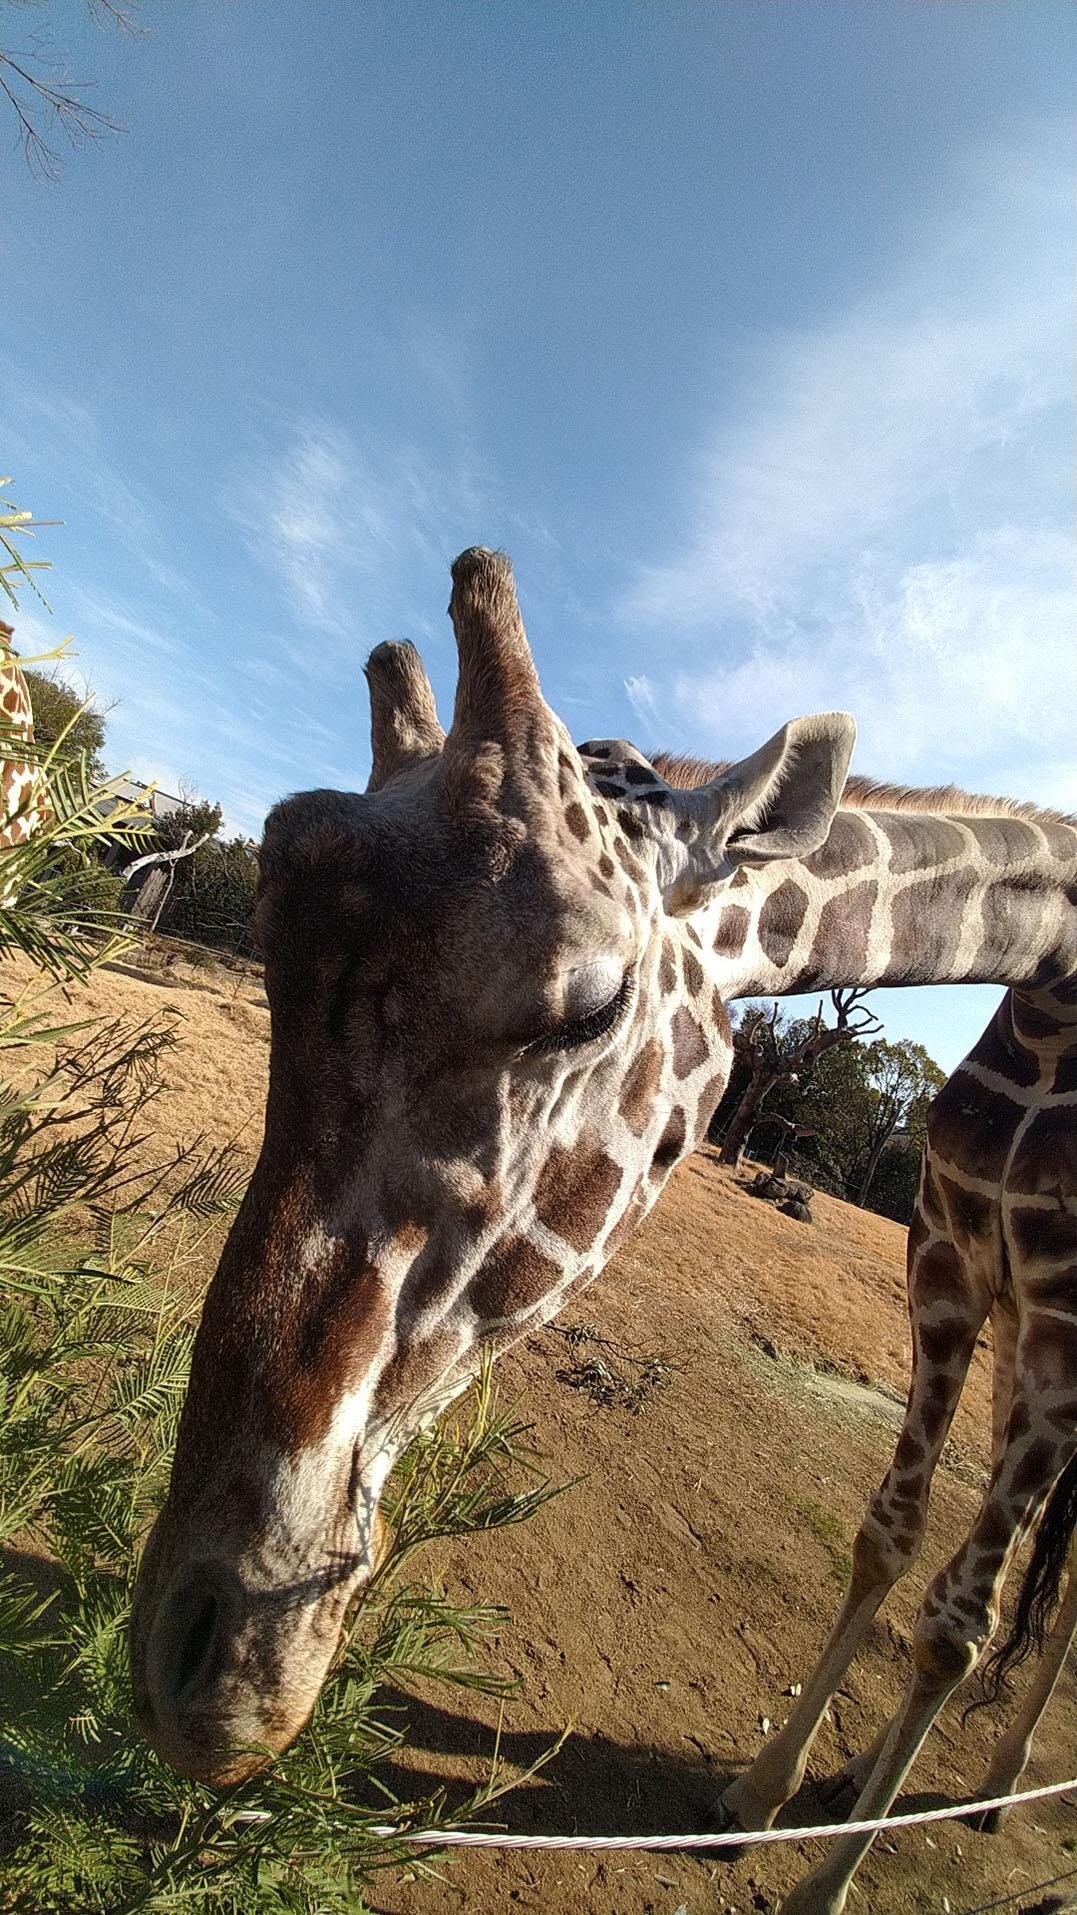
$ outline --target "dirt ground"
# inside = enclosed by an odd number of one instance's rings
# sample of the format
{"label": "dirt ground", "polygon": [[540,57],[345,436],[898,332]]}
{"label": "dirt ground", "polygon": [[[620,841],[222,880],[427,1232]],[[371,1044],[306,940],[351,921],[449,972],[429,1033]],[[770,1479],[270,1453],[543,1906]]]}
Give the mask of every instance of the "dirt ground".
{"label": "dirt ground", "polygon": [[[552,1833],[681,1832],[709,1827],[723,1785],[789,1710],[789,1687],[808,1673],[837,1604],[862,1506],[888,1462],[910,1354],[904,1304],[904,1230],[820,1195],[808,1227],[753,1199],[707,1149],[680,1166],[655,1212],[568,1317],[639,1357],[663,1359],[670,1373],[638,1412],[598,1403],[567,1380],[574,1353],[556,1325],[532,1337],[498,1366],[503,1397],[517,1402],[553,1480],[582,1479],[524,1527],[429,1552],[428,1569],[462,1599],[503,1604],[509,1614],[495,1658],[520,1673],[521,1694],[505,1708],[501,1756],[522,1769],[568,1729],[562,1748],[537,1781],[497,1805],[497,1818],[512,1830]],[[491,1915],[505,1906],[552,1915],[708,1915],[768,1911],[820,1850],[812,1844],[759,1848],[734,1865],[683,1854],[462,1853],[436,1882],[382,1883],[377,1896],[384,1915]],[[1016,1812],[993,1839],[952,1823],[878,1842],[860,1872],[848,1906],[877,1915],[933,1910],[964,1914],[1071,1907],[1077,1886],[1077,1798],[1057,1799]],[[176,1137],[237,1137],[254,1154],[260,1131],[268,1020],[255,982],[182,967],[166,981],[114,971],[97,975],[79,1001],[93,1011],[178,1009],[186,1023],[159,1112]],[[901,1694],[919,1589],[960,1538],[975,1508],[986,1450],[989,1356],[980,1350],[937,1484],[923,1563],[893,1595],[821,1732],[810,1773],[821,1779],[867,1743]],[[487,1773],[498,1713],[493,1702],[444,1690],[410,1697],[411,1743],[391,1786],[442,1782],[459,1791]],[[994,1711],[980,1711],[965,1728],[951,1705],[920,1756],[900,1807],[926,1806],[974,1793],[1000,1722]],[[1077,1686],[1071,1661],[1037,1740],[1027,1785],[1077,1772]],[[796,1826],[833,1818],[810,1782],[783,1819]]]}

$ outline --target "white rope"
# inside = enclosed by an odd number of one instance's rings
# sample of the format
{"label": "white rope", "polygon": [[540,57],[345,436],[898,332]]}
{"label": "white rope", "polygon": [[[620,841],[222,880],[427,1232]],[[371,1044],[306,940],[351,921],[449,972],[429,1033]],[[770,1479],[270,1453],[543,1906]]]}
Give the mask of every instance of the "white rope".
{"label": "white rope", "polygon": [[548,1850],[698,1850],[830,1838],[854,1834],[866,1834],[954,1819],[1077,1790],[1077,1776],[1070,1780],[989,1799],[864,1821],[849,1821],[811,1827],[773,1829],[757,1831],[729,1830],[721,1833],[638,1836],[532,1835],[465,1830],[403,1831],[389,1825],[373,1827],[371,1834],[434,1847],[471,1847]]}

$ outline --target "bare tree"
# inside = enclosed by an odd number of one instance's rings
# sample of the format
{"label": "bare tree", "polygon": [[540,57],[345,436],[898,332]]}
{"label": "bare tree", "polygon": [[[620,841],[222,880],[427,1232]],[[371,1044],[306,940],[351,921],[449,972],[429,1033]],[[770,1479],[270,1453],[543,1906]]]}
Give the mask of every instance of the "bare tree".
{"label": "bare tree", "polygon": [[761,1008],[748,1009],[733,1037],[735,1060],[749,1071],[746,1088],[728,1123],[720,1150],[720,1161],[736,1166],[742,1161],[751,1132],[760,1119],[766,1099],[778,1086],[793,1083],[805,1086],[821,1057],[836,1045],[875,1035],[882,1028],[879,1020],[863,1001],[867,995],[866,986],[832,990],[830,997],[836,1020],[834,1026],[824,1026],[822,1001],[806,1036],[783,1049],[779,1006],[776,1002],[769,1015]]}
{"label": "bare tree", "polygon": [[[74,80],[46,35],[36,32],[22,45],[0,48],[0,93],[15,113],[18,135],[29,170],[37,178],[52,181],[59,176],[64,145],[72,149],[108,138],[121,129],[118,123],[108,114],[91,105],[87,97],[93,83]],[[130,33],[142,32],[131,10],[138,0],[83,0],[88,12],[98,21]],[[0,4],[23,15],[44,11],[48,0],[0,0]]]}

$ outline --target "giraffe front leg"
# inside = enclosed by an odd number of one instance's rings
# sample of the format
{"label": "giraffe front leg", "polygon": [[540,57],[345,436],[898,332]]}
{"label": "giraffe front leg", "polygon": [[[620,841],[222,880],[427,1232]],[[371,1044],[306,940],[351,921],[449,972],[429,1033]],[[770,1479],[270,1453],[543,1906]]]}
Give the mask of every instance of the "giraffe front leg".
{"label": "giraffe front leg", "polygon": [[[728,1826],[752,1830],[770,1827],[782,1806],[801,1785],[810,1751],[828,1706],[889,1590],[916,1559],[926,1522],[932,1476],[947,1435],[986,1309],[964,1275],[954,1250],[921,1215],[920,1227],[909,1232],[909,1287],[915,1360],[907,1407],[891,1466],[868,1508],[853,1548],[853,1567],[847,1592],[818,1664],[783,1728],[766,1744],[750,1768],[726,1789],[721,1802]],[[935,1331],[936,1293],[942,1277],[946,1279],[946,1337]],[[963,1291],[964,1313],[957,1314]]]}
{"label": "giraffe front leg", "polygon": [[[1052,1628],[1022,1706],[996,1744],[988,1767],[976,1792],[977,1799],[987,1799],[1015,1792],[1028,1763],[1034,1734],[1058,1680],[1070,1648],[1077,1636],[1077,1550],[1076,1546],[1071,1553],[1066,1589]],[[970,1825],[985,1833],[997,1833],[1009,1811],[1004,1807],[967,1818]]]}
{"label": "giraffe front leg", "polygon": [[[927,1643],[917,1644],[918,1665],[903,1705],[886,1734],[873,1771],[854,1806],[850,1820],[873,1820],[886,1814],[943,1701],[968,1670],[968,1658],[948,1667],[946,1657],[938,1658]],[[800,1882],[781,1905],[781,1915],[842,1915],[853,1875],[875,1838],[870,1834],[855,1834],[834,1840],[825,1859]]]}
{"label": "giraffe front leg", "polygon": [[[852,1575],[843,1603],[818,1663],[782,1729],[767,1742],[754,1762],[723,1794],[722,1807],[728,1826],[749,1830],[769,1828],[783,1805],[800,1787],[812,1745],[827,1708],[889,1590],[911,1561],[914,1545],[903,1551],[892,1542],[893,1532],[882,1529],[878,1519],[879,1509],[886,1510],[887,1479],[874,1500],[854,1544]],[[880,1535],[886,1536],[886,1545],[880,1546]]]}
{"label": "giraffe front leg", "polygon": [[[852,1811],[851,1821],[869,1821],[886,1815],[943,1703],[975,1665],[997,1622],[999,1592],[1006,1567],[1025,1527],[1067,1457],[1064,1448],[1040,1429],[1026,1443],[1011,1445],[986,1495],[967,1541],[931,1584],[924,1598],[914,1637],[914,1670],[902,1705],[890,1727],[873,1770]],[[782,1915],[841,1915],[855,1871],[874,1840],[874,1835],[857,1833],[835,1840],[824,1860],[801,1881],[782,1905]],[[1031,1427],[1032,1417],[1026,1413],[1025,1428]]]}

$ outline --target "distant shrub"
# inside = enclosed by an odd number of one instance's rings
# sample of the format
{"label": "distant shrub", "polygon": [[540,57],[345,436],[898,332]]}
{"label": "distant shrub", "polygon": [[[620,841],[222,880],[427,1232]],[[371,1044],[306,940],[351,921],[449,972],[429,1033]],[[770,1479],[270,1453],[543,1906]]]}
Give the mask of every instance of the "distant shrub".
{"label": "distant shrub", "polygon": [[120,874],[106,867],[89,848],[68,844],[58,844],[55,849],[49,868],[49,875],[57,884],[57,906],[62,891],[87,922],[97,922],[102,930],[114,930],[121,921],[121,904],[125,882]]}
{"label": "distant shrub", "polygon": [[257,889],[257,865],[252,846],[240,837],[224,840],[217,836],[222,822],[221,806],[210,801],[191,800],[155,823],[155,843],[162,849],[175,850],[210,833],[209,840],[173,866],[169,894],[156,925],[162,933],[190,940],[237,955],[253,956],[250,927]]}
{"label": "distant shrub", "polygon": [[254,950],[249,929],[257,891],[257,865],[252,849],[242,838],[224,842],[210,840],[176,866],[173,887],[157,925],[165,933],[190,939],[236,955],[251,956]]}

